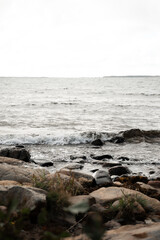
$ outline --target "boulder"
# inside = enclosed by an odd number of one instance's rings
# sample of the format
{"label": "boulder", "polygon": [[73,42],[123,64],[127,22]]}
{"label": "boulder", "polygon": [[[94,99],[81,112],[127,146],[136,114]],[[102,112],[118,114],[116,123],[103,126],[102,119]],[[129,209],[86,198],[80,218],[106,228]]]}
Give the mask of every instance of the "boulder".
{"label": "boulder", "polygon": [[8,157],[22,160],[26,162],[30,162],[30,158],[31,156],[29,152],[24,148],[15,147],[13,148],[7,148],[0,150],[0,156]]}
{"label": "boulder", "polygon": [[21,183],[25,183],[30,182],[28,183],[32,182],[33,178],[33,176],[41,176],[45,174],[49,174],[50,173],[46,170],[38,169],[33,169],[22,166],[15,166],[8,164],[0,164],[0,180],[8,180],[15,181]]}
{"label": "boulder", "polygon": [[30,187],[18,186],[0,186],[0,201],[2,205],[7,206],[14,198],[17,203],[18,207],[18,209],[28,208],[31,210],[32,210],[41,205],[42,206],[44,206],[46,201],[46,192],[43,190]]}
{"label": "boulder", "polygon": [[3,163],[5,163],[13,165],[23,165],[24,163],[25,162],[17,159],[5,157],[0,156],[0,164]]}
{"label": "boulder", "polygon": [[149,197],[142,193],[137,191],[121,187],[110,187],[106,188],[104,187],[97,190],[89,194],[96,199],[96,202],[103,204],[110,203],[120,199],[121,198],[128,195],[141,199],[145,204],[145,209],[158,213],[160,213],[160,201],[159,201],[156,199]]}
{"label": "boulder", "polygon": [[104,144],[101,139],[97,139],[91,142],[91,144],[95,146],[103,146]]}
{"label": "boulder", "polygon": [[114,166],[116,167],[112,167],[108,170],[110,175],[113,176],[111,175],[116,175],[120,176],[124,174],[128,174],[132,172],[126,167],[122,166]]}
{"label": "boulder", "polygon": [[95,181],[97,185],[105,186],[109,186],[112,185],[112,181],[110,176],[107,171],[99,170],[97,171],[93,174],[93,176]]}
{"label": "boulder", "polygon": [[149,181],[148,184],[153,187],[155,188],[159,188],[160,190],[160,181],[156,180],[154,181]]}

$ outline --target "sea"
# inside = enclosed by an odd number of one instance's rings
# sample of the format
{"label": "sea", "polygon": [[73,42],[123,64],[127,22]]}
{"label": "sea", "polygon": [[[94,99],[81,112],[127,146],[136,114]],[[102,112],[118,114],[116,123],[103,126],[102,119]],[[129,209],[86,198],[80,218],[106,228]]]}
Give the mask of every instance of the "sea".
{"label": "sea", "polygon": [[[133,174],[141,174],[151,178],[160,177],[160,139],[147,141],[146,138],[136,141],[125,142],[120,144],[112,143],[108,141],[112,136],[131,129],[138,129],[142,131],[160,131],[160,77],[144,76],[130,76],[126,77],[111,77],[89,78],[40,78],[10,77],[0,78],[0,149],[17,145],[23,145],[30,151],[32,159],[38,164],[48,161],[52,161],[54,165],[48,168],[52,172],[74,162],[72,155],[78,158],[74,160],[77,164],[81,156],[86,156],[82,171],[89,173],[92,169],[105,169],[99,164],[93,162],[92,155],[98,155],[109,154],[113,156],[113,161],[121,161],[122,164],[129,167]],[[92,145],[91,142],[99,137],[105,144],[99,148]],[[118,158],[123,156],[130,159],[126,161]]]}

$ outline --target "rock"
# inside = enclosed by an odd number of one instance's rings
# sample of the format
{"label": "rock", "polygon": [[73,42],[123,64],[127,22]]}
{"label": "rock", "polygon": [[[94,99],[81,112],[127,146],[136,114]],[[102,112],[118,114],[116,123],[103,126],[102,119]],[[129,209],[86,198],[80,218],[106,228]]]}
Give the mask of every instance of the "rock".
{"label": "rock", "polygon": [[2,212],[2,214],[5,214],[7,213],[7,207],[5,206],[0,205],[0,216]]}
{"label": "rock", "polygon": [[44,190],[34,188],[30,187],[31,188],[20,186],[0,186],[0,203],[1,201],[2,205],[7,206],[10,201],[14,199],[16,200],[18,205],[18,209],[21,209],[28,208],[31,210],[35,209],[38,206],[44,206],[46,201],[46,195]]}
{"label": "rock", "polygon": [[[159,239],[160,233],[160,223],[155,223],[151,224],[145,224],[127,225],[123,226],[117,229],[110,230],[106,232],[103,238],[105,240],[121,240],[119,239],[128,240],[140,240],[138,239],[154,240]],[[86,238],[80,238],[84,240]]]}
{"label": "rock", "polygon": [[129,161],[129,158],[127,157],[122,157],[124,156],[120,157],[117,159],[124,161]]}
{"label": "rock", "polygon": [[103,146],[104,144],[101,139],[97,139],[91,142],[91,144],[95,146]]}
{"label": "rock", "polygon": [[87,157],[83,155],[81,156],[76,156],[70,155],[70,159],[73,160],[77,159],[77,158],[85,160],[87,159]]}
{"label": "rock", "polygon": [[72,205],[88,201],[88,202],[90,206],[94,204],[95,202],[95,201],[94,197],[93,197],[89,195],[80,195],[76,196],[73,196],[69,198],[69,203]]}
{"label": "rock", "polygon": [[144,136],[143,131],[142,131],[139,129],[131,129],[123,132],[123,137],[126,139],[138,137],[143,137]]}
{"label": "rock", "polygon": [[111,175],[116,175],[121,176],[119,175],[128,174],[132,172],[126,167],[122,166],[116,166],[114,167],[113,167],[108,170],[110,175],[113,176]]}
{"label": "rock", "polygon": [[136,183],[140,190],[141,191],[146,194],[149,195],[147,194],[151,195],[158,192],[158,190],[148,184],[146,184],[142,182],[138,182]]}
{"label": "rock", "polygon": [[114,220],[112,220],[107,222],[104,224],[104,225],[107,230],[113,229],[117,229],[117,228],[121,227],[121,224],[118,222]]}
{"label": "rock", "polygon": [[113,202],[120,199],[121,198],[129,195],[138,198],[142,199],[145,203],[145,209],[158,213],[160,213],[160,201],[159,201],[156,199],[149,197],[142,193],[137,191],[121,187],[112,187],[104,188],[104,187],[90,193],[91,196],[95,198],[97,203],[105,204],[108,203]]}
{"label": "rock", "polygon": [[109,176],[108,172],[101,170],[96,171],[93,175],[93,176],[97,185],[105,186],[109,186],[112,185],[112,181],[110,176]]}
{"label": "rock", "polygon": [[22,160],[26,162],[30,162],[30,157],[31,157],[29,152],[25,149],[24,148],[14,147],[15,148],[10,148],[2,149],[0,152],[0,156],[8,157]]}
{"label": "rock", "polygon": [[148,178],[143,176],[136,175],[134,176],[126,176],[118,177],[117,176],[116,181],[120,181],[122,183],[135,184],[137,182],[142,182],[147,183],[148,182]]}
{"label": "rock", "polygon": [[24,163],[25,162],[17,159],[5,157],[0,156],[0,163],[5,163],[13,165],[23,165]]}
{"label": "rock", "polygon": [[156,171],[153,170],[149,171],[149,175],[150,173],[151,175],[155,173],[155,172]]}
{"label": "rock", "polygon": [[66,166],[65,167],[65,168],[71,170],[78,169],[82,169],[84,166],[80,164],[76,163],[72,163],[74,164],[70,164]]}
{"label": "rock", "polygon": [[96,212],[101,215],[105,215],[106,213],[106,208],[100,204],[98,203],[93,204],[90,208],[90,211],[95,212]]}
{"label": "rock", "polygon": [[100,169],[93,169],[89,171],[93,173],[95,172],[99,170]]}
{"label": "rock", "polygon": [[53,162],[49,161],[47,162],[45,162],[39,165],[42,167],[48,167],[53,166]]}
{"label": "rock", "polygon": [[96,156],[92,155],[91,156],[92,158],[98,160],[108,159],[112,159],[114,158],[110,155],[105,154],[105,155]]}
{"label": "rock", "polygon": [[105,164],[104,162],[102,166],[104,167],[108,167],[121,166],[123,164],[116,162],[105,162]]}
{"label": "rock", "polygon": [[118,136],[116,136],[112,138],[108,141],[116,144],[124,143],[125,140],[124,137]]}
{"label": "rock", "polygon": [[5,180],[2,180],[1,182],[0,180],[0,185],[5,186],[6,186],[13,185],[11,186],[20,185],[18,186],[22,185],[18,182],[16,181]]}
{"label": "rock", "polygon": [[87,178],[85,179],[93,181],[93,177],[91,175],[81,172],[68,170],[68,169],[63,168],[61,169],[60,169],[59,173],[65,174],[66,175],[71,176],[78,180],[78,179],[83,178]]}
{"label": "rock", "polygon": [[160,181],[156,180],[154,181],[149,181],[148,184],[153,187],[156,188],[160,188]]}
{"label": "rock", "polygon": [[114,181],[116,182],[113,182],[113,185],[117,187],[122,187],[124,185],[120,182],[118,181]]}
{"label": "rock", "polygon": [[30,182],[28,183],[32,182],[33,178],[33,176],[41,176],[45,174],[49,174],[49,172],[43,169],[35,169],[27,168],[23,166],[15,166],[8,164],[0,164],[0,180],[8,180],[15,181],[21,183],[25,183]]}

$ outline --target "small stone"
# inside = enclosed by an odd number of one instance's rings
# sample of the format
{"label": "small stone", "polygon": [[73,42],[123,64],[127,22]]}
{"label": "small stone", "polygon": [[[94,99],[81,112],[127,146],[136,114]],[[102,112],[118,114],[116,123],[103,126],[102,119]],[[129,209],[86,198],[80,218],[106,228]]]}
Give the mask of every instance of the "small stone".
{"label": "small stone", "polygon": [[76,163],[75,164],[73,163],[74,164],[70,164],[66,166],[65,167],[65,168],[70,170],[77,169],[82,169],[84,166],[80,164]]}
{"label": "small stone", "polygon": [[107,154],[98,156],[91,155],[92,158],[98,160],[108,159],[112,159],[114,158],[110,155]]}
{"label": "small stone", "polygon": [[128,157],[124,157],[122,156],[117,159],[124,161],[129,161],[129,158]]}
{"label": "small stone", "polygon": [[52,162],[48,161],[50,162],[45,162],[39,165],[42,167],[48,167],[53,166],[53,162]]}

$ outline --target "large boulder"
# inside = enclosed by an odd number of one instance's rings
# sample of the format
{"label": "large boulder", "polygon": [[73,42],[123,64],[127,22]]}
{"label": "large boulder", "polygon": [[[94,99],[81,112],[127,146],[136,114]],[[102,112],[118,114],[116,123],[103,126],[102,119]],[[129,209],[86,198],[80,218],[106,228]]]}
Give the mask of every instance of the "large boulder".
{"label": "large boulder", "polygon": [[0,164],[0,180],[9,180],[16,181],[20,183],[25,183],[30,182],[28,183],[32,182],[34,176],[43,176],[48,174],[50,173],[46,170],[38,169],[33,169],[22,166],[16,166],[8,164]]}
{"label": "large boulder", "polygon": [[0,201],[2,205],[6,206],[14,199],[17,203],[17,208],[19,209],[28,208],[31,210],[35,209],[36,207],[41,205],[42,207],[45,203],[46,199],[46,193],[44,190],[30,187],[19,186],[15,186],[12,185],[8,186],[0,186]]}
{"label": "large boulder", "polygon": [[30,154],[25,148],[13,147],[15,148],[7,148],[0,150],[0,156],[2,156],[12,158],[18,159],[22,160],[26,162],[30,162],[31,155]]}
{"label": "large boulder", "polygon": [[156,199],[149,197],[142,193],[137,191],[121,187],[111,187],[105,188],[103,187],[89,194],[97,200],[95,201],[102,204],[111,203],[124,197],[129,195],[141,200],[144,201],[145,205],[146,205],[146,209],[151,210],[157,213],[158,214],[160,214],[160,201],[159,201]]}
{"label": "large boulder", "polygon": [[24,161],[13,158],[4,157],[0,156],[0,164],[3,163],[14,165],[23,165],[24,163]]}

